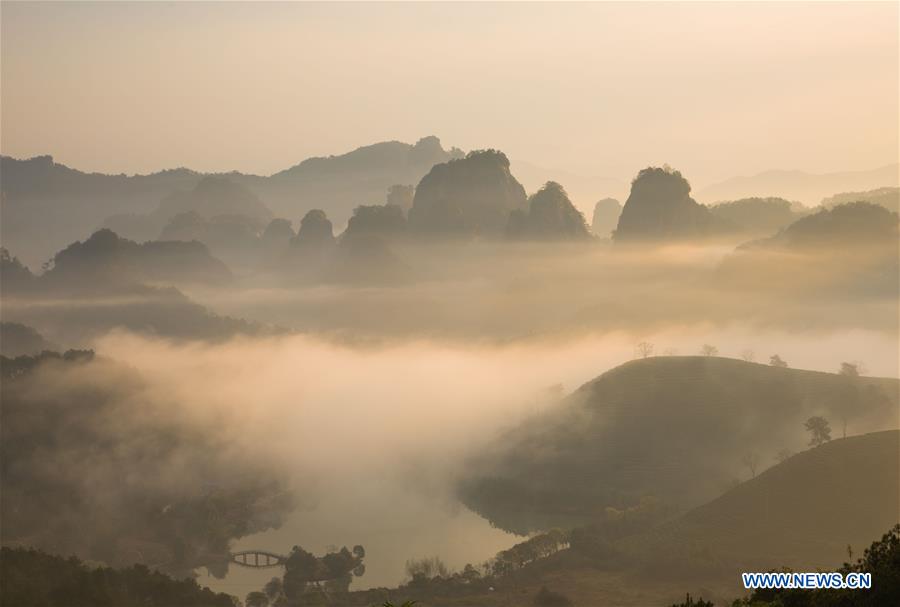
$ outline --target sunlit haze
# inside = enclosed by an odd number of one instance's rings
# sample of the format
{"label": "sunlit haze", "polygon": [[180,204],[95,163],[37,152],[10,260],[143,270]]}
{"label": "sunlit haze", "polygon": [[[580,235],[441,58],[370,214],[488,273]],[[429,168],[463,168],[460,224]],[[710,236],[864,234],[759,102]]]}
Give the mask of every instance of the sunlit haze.
{"label": "sunlit haze", "polygon": [[88,171],[139,173],[180,166],[206,171],[276,172],[311,156],[335,154],[381,140],[413,141],[429,133],[465,150],[492,147],[504,150],[513,161],[628,182],[638,167],[666,162],[681,169],[697,185],[769,169],[800,169],[813,172],[875,168],[898,161],[898,3],[497,4],[267,3],[2,3],[2,151],[17,158],[50,153],[60,162]]}

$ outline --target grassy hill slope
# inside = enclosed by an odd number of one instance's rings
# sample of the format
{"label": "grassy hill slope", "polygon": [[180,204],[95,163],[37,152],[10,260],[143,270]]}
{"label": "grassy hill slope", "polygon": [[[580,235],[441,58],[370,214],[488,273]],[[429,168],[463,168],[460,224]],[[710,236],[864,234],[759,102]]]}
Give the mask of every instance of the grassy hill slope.
{"label": "grassy hill slope", "polygon": [[800,453],[735,488],[716,499],[648,532],[621,540],[619,545],[626,553],[645,556],[653,555],[653,559],[707,568],[722,566],[735,570],[766,570],[773,567],[833,568],[848,558],[847,545],[858,553],[900,520],[900,431],[892,430],[839,439]]}
{"label": "grassy hill slope", "polygon": [[[856,559],[900,519],[900,431],[892,430],[834,440],[819,447],[805,450],[714,499],[658,527],[597,546],[605,546],[605,555],[573,546],[491,581],[492,592],[484,593],[430,593],[425,590],[409,595],[427,605],[528,606],[543,586],[564,594],[576,605],[662,606],[682,601],[686,591],[725,606],[745,593],[740,583],[740,571],[769,571],[787,566],[797,571],[835,570],[845,561]],[[851,559],[847,552],[848,544],[854,551]]]}
{"label": "grassy hill slope", "polygon": [[460,485],[460,495],[469,507],[503,528],[519,532],[578,525],[603,517],[607,507],[622,509],[636,506],[644,496],[654,496],[670,514],[700,505],[754,474],[746,460],[754,460],[756,473],[776,463],[778,452],[805,450],[808,438],[802,424],[809,416],[822,415],[831,421],[834,436],[842,436],[845,420],[848,435],[897,427],[899,382],[895,379],[853,378],[833,374],[781,368],[716,357],[656,357],[624,363],[581,387],[561,404],[498,437],[492,450],[473,458]]}

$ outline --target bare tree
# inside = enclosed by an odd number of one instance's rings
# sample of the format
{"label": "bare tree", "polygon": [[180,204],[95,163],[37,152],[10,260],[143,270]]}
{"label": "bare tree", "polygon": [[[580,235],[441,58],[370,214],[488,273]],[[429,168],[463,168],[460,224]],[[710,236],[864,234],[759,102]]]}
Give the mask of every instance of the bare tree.
{"label": "bare tree", "polygon": [[653,343],[645,342],[640,342],[635,346],[635,350],[636,356],[639,356],[641,358],[646,358],[653,355],[654,347]]}
{"label": "bare tree", "polygon": [[759,464],[759,456],[754,453],[747,453],[742,459],[742,463],[749,468],[751,474],[751,478],[755,478],[758,464]]}
{"label": "bare tree", "polygon": [[862,374],[861,363],[857,362],[842,362],[840,369],[838,374],[844,378],[842,385],[836,394],[836,408],[840,416],[842,424],[842,437],[846,439],[847,431],[847,425],[848,419],[858,407],[860,398],[859,389],[856,380]]}
{"label": "bare tree", "polygon": [[715,356],[719,353],[718,348],[712,345],[708,344],[704,344],[701,348],[701,354],[708,357]]}
{"label": "bare tree", "polygon": [[742,351],[741,356],[742,359],[747,362],[755,362],[755,352],[751,349],[746,349]]}

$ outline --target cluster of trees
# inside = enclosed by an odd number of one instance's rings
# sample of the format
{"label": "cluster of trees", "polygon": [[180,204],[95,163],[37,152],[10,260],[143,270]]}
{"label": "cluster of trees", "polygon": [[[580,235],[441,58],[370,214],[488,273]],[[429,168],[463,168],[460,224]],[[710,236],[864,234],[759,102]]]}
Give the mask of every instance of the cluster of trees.
{"label": "cluster of trees", "polygon": [[91,566],[74,557],[64,558],[33,549],[3,547],[0,551],[0,581],[2,588],[0,595],[0,607],[48,607],[52,606],[83,607],[113,606],[122,607],[235,607],[235,600],[227,594],[216,593],[205,587],[200,587],[193,578],[176,579],[142,565],[135,565],[119,569]]}
{"label": "cluster of trees", "polygon": [[495,575],[502,575],[521,568],[530,563],[548,557],[569,546],[569,537],[567,533],[559,529],[552,529],[546,532],[538,534],[506,550],[499,552],[493,560],[489,562],[491,572]]}
{"label": "cluster of trees", "polygon": [[678,603],[673,604],[671,607],[714,607],[714,604],[710,601],[706,601],[701,597],[695,600],[691,596],[689,592],[686,595],[685,601]]}
{"label": "cluster of trees", "polygon": [[[655,344],[646,341],[642,341],[635,345],[634,350],[635,358],[647,358],[653,356],[656,349]],[[714,357],[719,355],[719,350],[716,346],[709,344],[703,344],[699,351],[700,356]],[[788,368],[788,364],[777,354],[773,354],[769,360],[769,365],[775,367],[784,368]],[[753,362],[756,356],[755,351],[746,349],[741,352],[741,359],[747,362]],[[675,350],[668,350],[663,354],[666,356],[675,355]]]}
{"label": "cluster of trees", "polygon": [[92,361],[95,356],[94,350],[69,350],[62,353],[47,350],[35,355],[25,355],[13,357],[0,356],[0,377],[6,382],[28,374],[40,365],[48,361],[67,362],[71,363]]}
{"label": "cluster of trees", "polygon": [[412,588],[428,588],[437,585],[449,587],[474,585],[481,587],[522,568],[529,564],[552,555],[569,546],[569,538],[567,533],[559,529],[553,529],[547,532],[538,534],[505,550],[498,552],[495,557],[479,565],[466,564],[460,573],[453,571],[437,556],[427,557],[407,560],[406,572],[410,580],[407,585]]}
{"label": "cluster of trees", "polygon": [[272,578],[262,590],[249,593],[245,602],[247,607],[276,607],[312,604],[318,604],[326,597],[347,593],[353,576],[362,576],[365,572],[364,558],[366,550],[360,544],[351,550],[345,547],[318,557],[299,546],[294,546],[284,564],[285,570],[283,578]]}
{"label": "cluster of trees", "polygon": [[863,590],[853,589],[756,589],[748,596],[733,602],[732,607],[878,607],[900,604],[900,523],[892,528],[878,540],[872,543],[854,563],[844,563],[837,571],[846,576],[849,573],[870,573],[872,577],[872,588]]}

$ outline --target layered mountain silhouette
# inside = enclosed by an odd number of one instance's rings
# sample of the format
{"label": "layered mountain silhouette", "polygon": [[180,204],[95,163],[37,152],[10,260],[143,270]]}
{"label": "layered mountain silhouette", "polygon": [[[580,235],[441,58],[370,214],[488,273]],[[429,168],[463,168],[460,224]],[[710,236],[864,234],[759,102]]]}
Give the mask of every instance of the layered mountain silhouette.
{"label": "layered mountain silhouette", "polygon": [[[29,266],[37,268],[55,252],[71,242],[85,238],[112,216],[117,216],[109,225],[140,240],[155,238],[165,222],[149,229],[138,216],[152,214],[164,199],[178,207],[178,197],[195,189],[206,175],[186,169],[169,170],[147,175],[110,175],[82,172],[57,163],[48,155],[25,160],[1,157],[3,222],[0,228],[0,240]],[[342,227],[356,206],[383,202],[390,186],[415,184],[435,165],[463,155],[457,148],[445,150],[436,137],[428,136],[413,145],[395,141],[377,143],[337,156],[310,158],[295,166],[270,176],[251,175],[235,172],[218,175],[247,189],[277,217],[299,218],[313,208],[323,208]]]}
{"label": "layered mountain silhouette", "polygon": [[900,164],[891,164],[876,169],[860,171],[851,171],[817,174],[800,171],[776,170],[763,172],[755,175],[734,177],[702,188],[697,194],[698,199],[705,203],[753,197],[781,196],[791,200],[797,200],[808,206],[817,205],[822,199],[840,192],[869,190],[884,187],[896,187],[900,178]]}
{"label": "layered mountain silhouette", "polygon": [[769,198],[749,198],[718,203],[710,207],[712,214],[728,225],[731,230],[748,235],[755,235],[760,236],[774,234],[810,212],[797,203],[776,197]]}
{"label": "layered mountain silhouette", "polygon": [[900,238],[898,234],[898,214],[874,204],[857,202],[819,210],[798,220],[771,237],[746,243],[724,259],[717,273],[716,281],[724,287],[749,292],[762,289],[789,292],[794,296],[810,296],[864,294],[894,300],[900,287],[900,261],[897,254]]}
{"label": "layered mountain silhouette", "polygon": [[[148,214],[121,214],[108,217],[104,222],[104,226],[129,239],[140,241],[158,239],[172,239],[172,235],[165,231],[176,217],[192,214],[202,220],[210,220],[219,217],[241,217],[256,232],[272,218],[272,213],[261,200],[244,186],[227,178],[215,176],[205,176],[191,190],[174,192],[162,199],[156,209]],[[203,238],[177,238],[186,240]]]}
{"label": "layered mountain silhouette", "polygon": [[854,202],[820,210],[819,212],[806,216],[791,224],[771,238],[753,243],[748,246],[757,247],[782,247],[796,250],[838,246],[855,248],[896,244],[898,237],[898,214],[878,205],[866,202]]}
{"label": "layered mountain silhouette", "polygon": [[0,273],[3,283],[2,315],[5,322],[19,323],[35,328],[54,342],[69,347],[79,347],[97,336],[117,328],[158,336],[214,340],[227,338],[239,333],[256,334],[269,330],[256,323],[219,316],[193,301],[173,286],[220,286],[231,282],[233,276],[225,264],[211,255],[204,244],[194,241],[153,241],[140,244],[120,237],[104,228],[82,242],[76,242],[57,253],[45,271],[37,276],[4,248],[0,260]]}
{"label": "layered mountain silhouette", "polygon": [[885,187],[867,191],[855,192],[845,192],[831,196],[822,200],[821,205],[826,208],[831,208],[843,204],[855,202],[867,202],[881,206],[895,213],[900,212],[900,188],[896,187]]}

